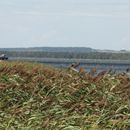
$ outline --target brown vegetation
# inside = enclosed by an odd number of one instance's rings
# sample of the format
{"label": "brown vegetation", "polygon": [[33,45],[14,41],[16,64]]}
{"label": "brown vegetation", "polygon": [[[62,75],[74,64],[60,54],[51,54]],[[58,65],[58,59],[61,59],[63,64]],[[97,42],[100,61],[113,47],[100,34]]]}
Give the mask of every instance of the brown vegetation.
{"label": "brown vegetation", "polygon": [[91,70],[90,72],[87,72],[81,67],[78,73],[70,69],[63,70],[61,69],[56,69],[41,64],[20,62],[1,62],[0,67],[0,129],[23,130],[39,130],[43,129],[48,130],[96,130],[130,130],[130,95],[129,97],[130,89],[130,75],[125,73],[116,74],[112,74],[107,71],[102,72],[95,75],[96,69]]}

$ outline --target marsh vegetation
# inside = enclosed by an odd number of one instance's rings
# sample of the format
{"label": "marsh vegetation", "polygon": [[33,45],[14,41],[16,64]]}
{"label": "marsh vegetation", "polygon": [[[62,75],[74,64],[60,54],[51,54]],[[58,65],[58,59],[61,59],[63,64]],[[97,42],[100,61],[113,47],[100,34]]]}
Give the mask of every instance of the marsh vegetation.
{"label": "marsh vegetation", "polygon": [[0,129],[11,130],[43,130],[41,129],[50,130],[113,130],[130,130],[130,95],[129,97],[130,89],[130,75],[126,73],[115,74],[108,72],[103,72],[93,75],[96,70],[92,70],[88,73],[82,67],[78,73],[70,69],[56,69],[42,64],[23,62],[1,62],[0,65]]}

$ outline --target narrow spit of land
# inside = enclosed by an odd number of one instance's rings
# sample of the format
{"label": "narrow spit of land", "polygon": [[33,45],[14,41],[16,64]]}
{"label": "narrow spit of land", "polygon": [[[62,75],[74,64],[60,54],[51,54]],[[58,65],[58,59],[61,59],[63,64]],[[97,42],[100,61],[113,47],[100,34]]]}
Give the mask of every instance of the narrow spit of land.
{"label": "narrow spit of land", "polygon": [[57,69],[40,64],[24,62],[5,62],[1,61],[0,64],[0,129],[7,130],[113,130],[130,130],[130,75],[126,73],[115,74],[110,72],[105,72],[105,71],[93,76],[94,70],[90,71],[90,73],[85,72],[85,71],[82,67],[79,73],[75,72],[70,69]]}

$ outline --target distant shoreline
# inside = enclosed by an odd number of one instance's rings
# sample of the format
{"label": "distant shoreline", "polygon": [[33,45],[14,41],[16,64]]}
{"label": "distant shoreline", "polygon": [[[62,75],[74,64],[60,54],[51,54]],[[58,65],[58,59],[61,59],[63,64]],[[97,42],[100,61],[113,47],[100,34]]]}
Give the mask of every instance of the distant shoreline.
{"label": "distant shoreline", "polygon": [[130,65],[130,60],[117,60],[103,59],[75,59],[61,58],[39,58],[25,57],[9,57],[9,60],[13,60],[24,61],[31,61],[38,62],[51,63],[55,62],[62,63],[73,63],[78,62],[84,64],[90,64],[88,63],[93,64],[91,63],[98,64],[123,64]]}

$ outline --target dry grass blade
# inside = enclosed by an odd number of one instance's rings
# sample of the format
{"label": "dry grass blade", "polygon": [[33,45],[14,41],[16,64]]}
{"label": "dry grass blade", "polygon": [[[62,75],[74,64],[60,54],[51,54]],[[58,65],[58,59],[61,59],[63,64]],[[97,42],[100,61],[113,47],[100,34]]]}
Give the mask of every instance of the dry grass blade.
{"label": "dry grass blade", "polygon": [[92,69],[89,74],[84,68],[80,68],[78,73],[68,69],[65,70],[55,69],[44,65],[24,62],[1,62],[0,69],[0,129],[7,130],[43,130],[41,129],[50,130],[113,130],[130,130],[130,100],[129,96],[130,90],[130,75],[126,73],[118,74],[113,74],[106,71],[101,72],[97,74],[96,69]]}

